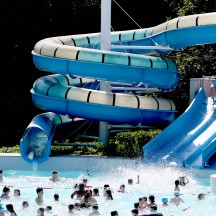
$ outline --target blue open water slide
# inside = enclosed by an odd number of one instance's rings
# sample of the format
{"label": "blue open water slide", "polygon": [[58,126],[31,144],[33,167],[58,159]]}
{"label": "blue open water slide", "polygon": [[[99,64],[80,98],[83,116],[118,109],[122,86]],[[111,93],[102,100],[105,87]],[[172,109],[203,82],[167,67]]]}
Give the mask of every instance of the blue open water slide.
{"label": "blue open water slide", "polygon": [[[115,32],[111,32],[111,44],[110,51],[100,50],[101,38],[101,33],[95,33],[54,37],[44,39],[36,43],[32,52],[34,64],[40,70],[49,72],[53,75],[42,77],[36,80],[31,91],[33,102],[37,107],[47,112],[35,117],[26,129],[20,143],[21,156],[29,163],[41,163],[48,159],[51,147],[53,135],[57,126],[66,123],[71,123],[76,117],[120,124],[129,124],[133,125],[142,124],[149,126],[170,125],[176,118],[176,106],[172,101],[162,98],[157,98],[142,96],[135,93],[141,89],[146,89],[143,93],[148,92],[148,89],[155,89],[155,91],[171,91],[178,86],[180,75],[174,62],[170,61],[169,59],[157,57],[160,54],[167,54],[175,50],[181,50],[186,47],[195,45],[216,43],[216,13],[207,13],[181,17],[171,20],[154,27],[141,29]],[[127,85],[137,90],[117,92],[113,91],[107,92],[100,90],[100,81],[108,81],[113,85],[123,87]]]}
{"label": "blue open water slide", "polygon": [[215,163],[209,159],[216,153],[216,110],[213,106],[213,101],[211,97],[207,97],[203,88],[202,87],[197,94],[195,98],[185,112],[167,127],[158,135],[143,147],[144,155],[144,162],[152,164],[163,164],[183,167],[198,168],[202,168],[207,163],[212,166]]}

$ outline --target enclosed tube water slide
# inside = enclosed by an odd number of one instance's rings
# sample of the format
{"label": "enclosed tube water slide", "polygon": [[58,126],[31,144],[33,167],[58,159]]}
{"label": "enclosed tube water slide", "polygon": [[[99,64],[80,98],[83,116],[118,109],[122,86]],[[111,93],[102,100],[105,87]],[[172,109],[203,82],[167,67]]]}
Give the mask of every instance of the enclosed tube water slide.
{"label": "enclosed tube water slide", "polygon": [[[207,13],[181,17],[174,19],[157,26],[149,28],[134,30],[114,32],[111,33],[111,51],[100,50],[101,38],[101,33],[95,33],[80,35],[73,35],[48,38],[42,40],[36,43],[32,52],[34,64],[40,70],[52,73],[52,75],[39,78],[34,84],[31,90],[33,102],[37,107],[48,112],[35,117],[25,131],[20,143],[21,155],[28,163],[41,163],[48,159],[51,147],[53,135],[57,126],[64,123],[68,123],[78,117],[112,123],[137,125],[138,124],[157,126],[161,124],[168,125],[175,120],[177,111],[174,103],[167,99],[142,96],[135,93],[142,90],[154,89],[158,91],[171,91],[176,88],[179,82],[179,73],[174,62],[168,59],[153,56],[157,54],[167,54],[175,50],[180,50],[186,47],[201,44],[211,44],[216,42],[216,13]],[[116,86],[129,86],[133,88],[133,92],[124,91],[119,93],[100,91],[99,81],[108,81]]]}

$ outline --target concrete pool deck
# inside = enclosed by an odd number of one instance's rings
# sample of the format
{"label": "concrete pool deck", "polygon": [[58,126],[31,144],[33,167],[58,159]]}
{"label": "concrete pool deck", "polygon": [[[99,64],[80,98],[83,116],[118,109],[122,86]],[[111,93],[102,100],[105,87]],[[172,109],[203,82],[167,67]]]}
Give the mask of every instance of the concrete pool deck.
{"label": "concrete pool deck", "polygon": [[[104,170],[108,171],[118,167],[125,167],[130,168],[136,167],[139,162],[139,159],[131,159],[119,157],[94,156],[88,156],[68,155],[63,155],[59,156],[50,156],[46,162],[39,164],[37,170],[40,171],[49,171],[55,169],[61,171],[71,171],[69,170],[77,171],[81,170],[96,171],[104,171]],[[32,170],[34,165],[26,163],[19,153],[0,153],[0,169],[7,170],[11,169],[24,170]]]}

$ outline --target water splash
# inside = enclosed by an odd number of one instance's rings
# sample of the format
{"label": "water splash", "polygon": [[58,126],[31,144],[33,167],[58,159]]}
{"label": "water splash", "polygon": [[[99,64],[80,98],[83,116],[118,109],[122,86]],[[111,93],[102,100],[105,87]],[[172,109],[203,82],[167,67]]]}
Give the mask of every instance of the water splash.
{"label": "water splash", "polygon": [[34,176],[37,172],[38,168],[38,164],[34,162],[32,164],[32,169]]}

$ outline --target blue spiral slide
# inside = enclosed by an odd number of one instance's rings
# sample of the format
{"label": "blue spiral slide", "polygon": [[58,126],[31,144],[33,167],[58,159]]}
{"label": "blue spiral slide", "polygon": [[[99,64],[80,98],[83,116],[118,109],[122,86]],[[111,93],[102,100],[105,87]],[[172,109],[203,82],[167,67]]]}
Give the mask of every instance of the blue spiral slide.
{"label": "blue spiral slide", "polygon": [[[20,148],[21,154],[24,160],[29,163],[41,163],[47,160],[50,154],[52,142],[56,127],[62,124],[71,124],[77,117],[111,123],[137,125],[139,124],[155,126],[164,125],[170,125],[176,118],[177,111],[175,105],[172,101],[166,99],[143,96],[149,89],[157,91],[171,91],[178,86],[180,75],[174,62],[170,61],[169,59],[157,57],[159,53],[164,55],[176,50],[181,50],[189,46],[204,44],[211,44],[216,42],[216,13],[206,13],[180,17],[171,20],[154,27],[134,30],[112,32],[110,36],[111,42],[111,50],[105,51],[100,49],[101,39],[101,33],[94,33],[78,35],[73,35],[53,37],[44,39],[36,43],[32,52],[34,64],[40,70],[52,73],[36,80],[31,91],[33,102],[36,106],[46,112],[34,117],[24,132],[23,136],[20,141]],[[100,81],[109,81],[111,92],[100,91]],[[123,91],[116,91],[114,87],[120,87]],[[133,91],[123,90],[132,88]]]}

